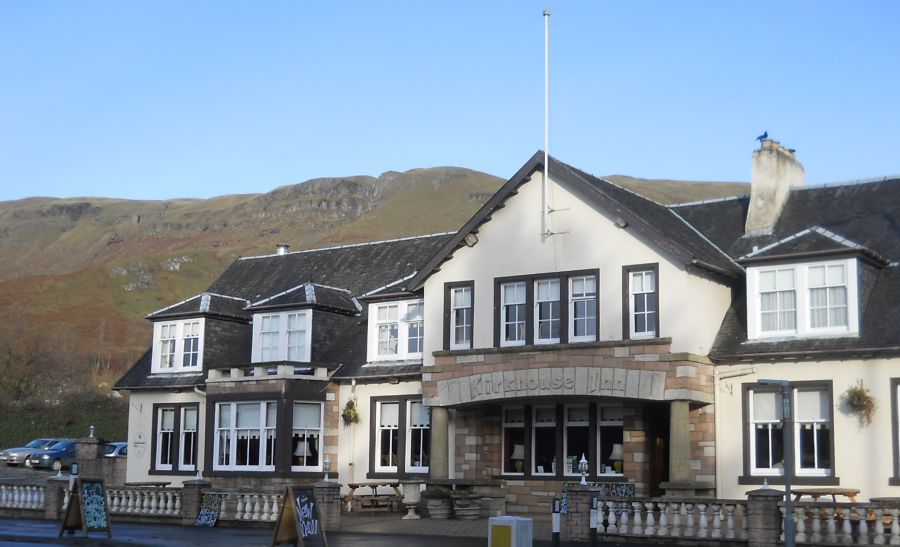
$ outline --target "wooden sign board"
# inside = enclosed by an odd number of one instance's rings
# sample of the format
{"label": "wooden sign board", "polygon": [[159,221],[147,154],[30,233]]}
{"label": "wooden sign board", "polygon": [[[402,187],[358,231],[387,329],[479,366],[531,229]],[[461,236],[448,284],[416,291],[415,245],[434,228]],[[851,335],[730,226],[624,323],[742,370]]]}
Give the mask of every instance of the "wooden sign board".
{"label": "wooden sign board", "polygon": [[80,528],[86,534],[93,531],[105,531],[108,537],[111,537],[111,528],[104,486],[102,480],[84,479],[78,478],[75,483],[74,489],[69,491],[69,503],[61,525],[59,536],[66,532],[71,533]]}
{"label": "wooden sign board", "polygon": [[319,515],[313,489],[312,487],[286,487],[282,505],[276,525],[272,543],[273,546],[285,544],[298,545],[305,547],[327,547],[327,539]]}

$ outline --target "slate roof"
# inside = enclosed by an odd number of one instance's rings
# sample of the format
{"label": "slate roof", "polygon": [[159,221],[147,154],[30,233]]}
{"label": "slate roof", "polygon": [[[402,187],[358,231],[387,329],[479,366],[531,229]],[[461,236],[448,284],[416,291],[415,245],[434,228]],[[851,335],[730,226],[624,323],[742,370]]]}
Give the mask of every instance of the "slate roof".
{"label": "slate roof", "polygon": [[900,259],[900,177],[863,183],[795,188],[791,190],[784,208],[770,234],[744,237],[743,230],[749,202],[748,196],[737,198],[669,206],[674,211],[738,261],[748,266],[767,261],[800,261],[829,256],[860,256],[867,262],[860,287],[860,334],[854,337],[815,338],[748,341],[746,333],[746,296],[744,287],[737,284],[734,300],[724,319],[710,355],[715,361],[728,362],[763,359],[812,358],[828,355],[838,357],[856,357],[888,353],[900,353]]}
{"label": "slate roof", "polygon": [[[597,205],[627,223],[627,229],[636,230],[690,268],[699,268],[730,279],[737,279],[742,273],[742,268],[712,242],[672,210],[649,199],[561,162],[549,156],[549,176],[553,181],[567,186],[589,202]],[[505,201],[516,194],[518,187],[528,181],[533,172],[543,169],[544,153],[539,151],[489,199],[484,205],[409,282],[409,287],[416,289],[422,286],[427,278],[464,243],[464,239],[469,233],[476,232],[479,226],[489,221],[494,211],[504,206]]]}
{"label": "slate roof", "polygon": [[308,305],[348,314],[357,314],[363,309],[348,290],[339,288],[326,286],[307,282],[277,294],[250,304],[247,311],[254,313],[264,310],[284,308],[295,308]]}
{"label": "slate roof", "polygon": [[202,315],[216,316],[249,320],[251,316],[243,309],[250,304],[248,300],[208,292],[204,292],[176,304],[153,312],[146,317],[151,320],[170,319]]}
{"label": "slate roof", "polygon": [[[204,369],[248,366],[250,362],[249,320],[256,311],[309,306],[327,312],[313,314],[312,362],[338,370],[337,377],[350,378],[358,374],[366,377],[419,374],[420,364],[399,363],[392,369],[389,365],[365,370],[367,326],[362,307],[356,297],[377,292],[383,298],[387,293],[411,295],[403,285],[423,263],[448,241],[452,234],[443,233],[415,237],[238,259],[227,268],[205,293],[150,314],[147,318],[154,320],[202,315],[215,316],[230,320],[208,322],[204,358]],[[149,349],[116,384],[116,389],[156,389],[189,388],[204,384],[204,374],[151,375],[151,353]]]}

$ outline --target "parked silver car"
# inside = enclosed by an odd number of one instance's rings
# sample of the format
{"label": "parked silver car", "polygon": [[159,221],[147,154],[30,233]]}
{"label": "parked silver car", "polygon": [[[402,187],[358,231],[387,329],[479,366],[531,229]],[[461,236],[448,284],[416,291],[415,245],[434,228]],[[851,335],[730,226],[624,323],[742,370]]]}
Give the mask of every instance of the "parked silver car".
{"label": "parked silver car", "polygon": [[63,439],[57,438],[42,438],[33,440],[22,447],[11,448],[0,451],[0,462],[4,462],[8,465],[16,465],[24,463],[34,453],[46,449]]}

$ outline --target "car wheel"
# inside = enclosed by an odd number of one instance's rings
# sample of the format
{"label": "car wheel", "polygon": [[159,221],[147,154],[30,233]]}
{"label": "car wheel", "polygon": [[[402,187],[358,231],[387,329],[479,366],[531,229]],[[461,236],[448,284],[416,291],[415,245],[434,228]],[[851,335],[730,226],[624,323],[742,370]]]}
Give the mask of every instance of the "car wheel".
{"label": "car wheel", "polygon": [[63,466],[62,461],[58,459],[57,459],[52,462],[52,470],[57,472],[61,470]]}

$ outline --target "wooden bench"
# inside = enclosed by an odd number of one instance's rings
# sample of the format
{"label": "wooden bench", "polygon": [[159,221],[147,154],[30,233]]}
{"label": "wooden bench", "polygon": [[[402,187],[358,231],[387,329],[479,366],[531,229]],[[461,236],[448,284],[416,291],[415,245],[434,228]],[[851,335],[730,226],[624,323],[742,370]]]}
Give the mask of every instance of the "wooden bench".
{"label": "wooden bench", "polygon": [[[388,483],[352,483],[348,484],[350,491],[344,499],[347,504],[348,511],[369,512],[388,512],[393,511],[394,502],[399,503],[403,499],[399,489],[399,483],[395,482]],[[378,488],[389,488],[393,489],[393,494],[378,494]],[[368,493],[364,492],[367,488],[371,491]]]}

